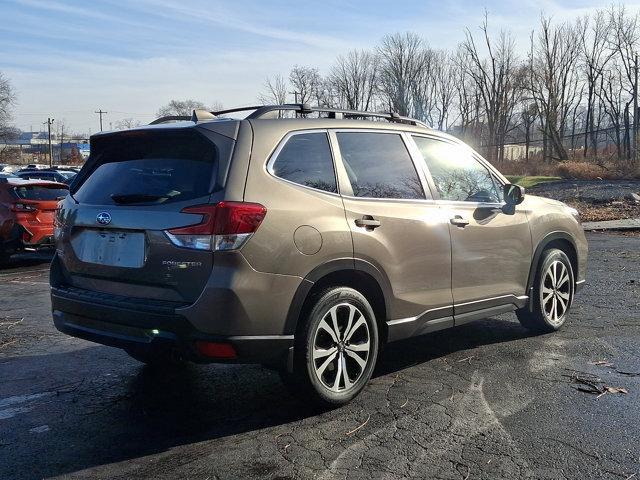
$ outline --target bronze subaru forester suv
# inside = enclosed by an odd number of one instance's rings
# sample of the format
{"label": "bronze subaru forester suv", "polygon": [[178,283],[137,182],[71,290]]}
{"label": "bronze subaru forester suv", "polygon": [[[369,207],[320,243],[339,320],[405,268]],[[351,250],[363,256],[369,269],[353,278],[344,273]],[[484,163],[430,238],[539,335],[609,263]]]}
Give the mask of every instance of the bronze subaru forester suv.
{"label": "bronze subaru forester suv", "polygon": [[[280,369],[287,384],[325,404],[337,405],[350,401],[366,386],[383,344],[514,310],[524,327],[541,333],[557,330],[565,322],[576,291],[584,282],[588,247],[576,211],[560,202],[524,194],[524,188],[511,184],[490,164],[459,140],[398,115],[348,111],[289,104],[158,119],[149,126],[121,132],[96,134],[91,138],[91,156],[71,186],[70,194],[60,205],[56,218],[57,251],[51,267],[51,298],[55,326],[67,334],[121,348],[142,362],[160,364],[181,361],[259,363]],[[244,110],[254,112],[242,119],[226,118]]]}

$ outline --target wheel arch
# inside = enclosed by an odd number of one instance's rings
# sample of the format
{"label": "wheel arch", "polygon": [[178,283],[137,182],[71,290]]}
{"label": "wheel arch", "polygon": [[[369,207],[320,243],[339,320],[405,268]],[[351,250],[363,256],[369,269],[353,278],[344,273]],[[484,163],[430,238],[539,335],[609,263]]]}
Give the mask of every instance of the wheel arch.
{"label": "wheel arch", "polygon": [[531,299],[531,291],[533,287],[536,274],[543,252],[550,248],[557,248],[563,251],[569,258],[574,274],[574,282],[578,275],[578,261],[576,244],[572,237],[569,233],[562,231],[556,231],[548,234],[539,242],[535,249],[530,268],[527,285],[527,293]]}
{"label": "wheel arch", "polygon": [[295,334],[300,320],[312,307],[313,301],[319,293],[332,286],[341,286],[350,287],[362,293],[370,303],[376,315],[381,343],[386,342],[387,335],[386,328],[387,311],[390,299],[391,291],[390,283],[385,274],[372,264],[364,260],[349,258],[343,258],[330,261],[318,266],[305,277],[295,293],[286,318],[284,334]]}

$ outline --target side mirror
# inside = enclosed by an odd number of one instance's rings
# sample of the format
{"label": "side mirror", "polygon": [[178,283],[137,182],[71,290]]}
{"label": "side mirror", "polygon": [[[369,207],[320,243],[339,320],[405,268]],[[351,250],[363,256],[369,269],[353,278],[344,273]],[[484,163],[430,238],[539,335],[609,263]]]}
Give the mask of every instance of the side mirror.
{"label": "side mirror", "polygon": [[503,188],[503,194],[505,203],[510,206],[514,206],[519,204],[523,202],[525,195],[525,188],[521,186],[514,184],[506,184]]}

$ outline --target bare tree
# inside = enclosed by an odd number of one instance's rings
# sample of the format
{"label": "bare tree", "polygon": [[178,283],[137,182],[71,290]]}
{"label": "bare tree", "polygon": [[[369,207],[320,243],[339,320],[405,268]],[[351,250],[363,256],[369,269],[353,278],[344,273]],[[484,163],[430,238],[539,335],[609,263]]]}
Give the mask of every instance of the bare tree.
{"label": "bare tree", "polygon": [[265,81],[264,88],[265,89],[258,97],[259,101],[264,104],[274,104],[278,105],[287,103],[287,89],[288,89],[285,79],[279,74],[277,74],[273,77],[267,77]]}
{"label": "bare tree", "polygon": [[523,102],[522,109],[520,115],[521,119],[521,123],[524,131],[525,153],[525,161],[529,161],[530,154],[531,136],[533,127],[538,116],[538,112],[535,103],[531,103]]}
{"label": "bare tree", "polygon": [[434,124],[440,130],[446,130],[449,126],[450,117],[453,113],[454,101],[457,89],[456,80],[458,76],[457,65],[454,60],[452,55],[445,51],[439,51],[434,54],[434,63],[432,69],[432,73],[435,87],[434,94],[433,108],[435,113]]}
{"label": "bare tree", "polygon": [[12,109],[16,101],[16,95],[8,79],[0,71],[0,141],[6,140],[12,138],[16,135],[16,129],[11,126],[12,114]]}
{"label": "bare tree", "polygon": [[480,94],[487,130],[486,147],[489,160],[500,160],[503,155],[503,147],[507,132],[510,125],[514,110],[518,102],[519,84],[517,76],[518,64],[515,52],[513,38],[505,32],[501,32],[497,40],[492,40],[489,34],[486,14],[481,28],[482,36],[486,52],[486,57],[481,54],[473,36],[469,30],[466,31],[466,38],[461,47],[466,54],[469,63],[466,70],[474,82]]}
{"label": "bare tree", "polygon": [[203,103],[199,101],[191,99],[181,100],[176,100],[172,100],[166,105],[160,108],[157,113],[157,117],[172,116],[187,116],[191,115],[193,110],[200,109],[208,110],[208,107]]}
{"label": "bare tree", "polygon": [[297,98],[298,103],[309,103],[313,100],[317,102],[320,95],[320,89],[322,85],[322,80],[317,68],[295,65],[290,73],[289,79]]}
{"label": "bare tree", "polygon": [[614,52],[607,48],[607,35],[610,28],[610,22],[608,16],[602,11],[597,11],[591,19],[585,18],[585,28],[582,35],[581,50],[583,67],[587,93],[584,128],[584,144],[583,157],[587,158],[590,143],[592,154],[597,157],[597,129],[600,125],[595,123],[595,102],[597,98],[597,89],[606,66]]}
{"label": "bare tree", "polygon": [[329,74],[328,81],[330,88],[336,95],[335,103],[339,106],[354,110],[368,110],[374,106],[378,79],[378,70],[375,55],[370,52],[362,50],[353,50],[344,55],[339,55]]}
{"label": "bare tree", "polygon": [[224,105],[221,101],[217,100],[213,100],[209,105],[209,106],[208,110],[212,112],[220,111],[224,109]]}
{"label": "bare tree", "polygon": [[479,125],[480,93],[474,80],[468,72],[468,61],[466,51],[459,45],[454,58],[455,66],[455,75],[456,97],[458,116],[460,134],[466,141],[474,143]]}
{"label": "bare tree", "polygon": [[[639,16],[628,14],[624,6],[620,4],[612,7],[610,13],[611,26],[609,39],[611,48],[615,51],[618,64],[623,75],[620,79],[623,81],[622,86],[628,94],[623,110],[624,136],[624,149],[626,158],[630,160],[632,156],[631,137],[631,107],[635,99],[637,103],[637,77],[636,72],[637,52],[640,41]],[[633,127],[634,146],[637,133],[637,112],[633,112]]]}
{"label": "bare tree", "polygon": [[134,128],[141,126],[141,122],[132,118],[125,118],[115,122],[115,126],[114,124],[116,130],[124,130]]}
{"label": "bare tree", "polygon": [[542,121],[542,129],[545,142],[545,159],[568,160],[568,154],[562,140],[566,129],[568,117],[576,101],[580,100],[579,79],[577,65],[580,53],[581,40],[583,37],[584,23],[580,20],[573,25],[569,24],[552,25],[551,20],[543,16],[540,23],[540,29],[536,41],[532,35],[529,87],[531,96],[535,102]]}
{"label": "bare tree", "polygon": [[622,128],[626,108],[624,99],[624,77],[623,68],[616,62],[612,62],[611,68],[601,77],[600,87],[597,92],[600,99],[605,114],[608,119],[611,126],[608,131],[610,137],[615,143],[617,155],[619,159],[624,158],[625,154],[624,137]]}
{"label": "bare tree", "polygon": [[425,44],[421,37],[411,32],[387,35],[383,38],[381,44],[378,48],[378,55],[380,66],[380,89],[384,102],[389,109],[403,115],[411,115],[414,104],[415,87],[424,79]]}
{"label": "bare tree", "polygon": [[437,93],[436,65],[438,53],[424,44],[422,48],[416,52],[413,62],[417,68],[417,75],[416,80],[409,85],[409,95],[410,107],[408,114],[426,122],[432,125],[436,122],[434,116]]}

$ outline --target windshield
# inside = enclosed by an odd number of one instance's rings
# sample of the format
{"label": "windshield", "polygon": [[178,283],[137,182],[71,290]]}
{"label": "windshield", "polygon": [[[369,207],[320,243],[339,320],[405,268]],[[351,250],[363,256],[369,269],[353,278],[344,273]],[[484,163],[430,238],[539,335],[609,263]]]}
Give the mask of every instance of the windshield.
{"label": "windshield", "polygon": [[94,204],[156,204],[187,200],[207,195],[211,192],[218,159],[218,151],[215,145],[197,132],[190,130],[173,132],[138,132],[134,135],[117,135],[110,139],[106,139],[106,144],[97,158],[97,166],[75,192],[74,197],[78,202]]}
{"label": "windshield", "polygon": [[18,198],[25,200],[45,201],[58,200],[62,199],[67,196],[68,190],[57,186],[50,187],[42,185],[27,185],[23,186],[18,186],[13,189]]}

